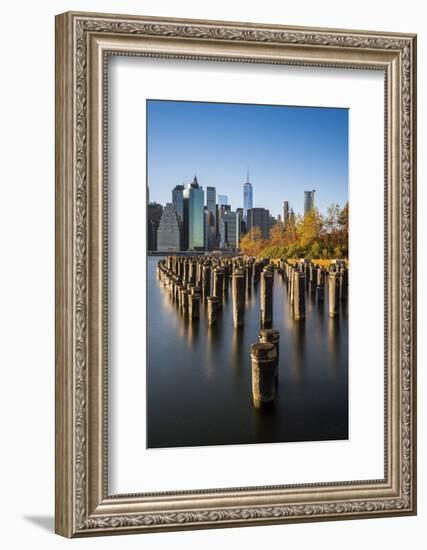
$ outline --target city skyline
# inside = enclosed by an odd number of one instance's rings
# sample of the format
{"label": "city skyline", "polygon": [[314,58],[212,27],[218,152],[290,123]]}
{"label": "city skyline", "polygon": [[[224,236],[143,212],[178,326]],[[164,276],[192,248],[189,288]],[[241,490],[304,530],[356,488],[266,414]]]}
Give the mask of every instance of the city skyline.
{"label": "city skyline", "polygon": [[171,200],[171,190],[177,185],[186,185],[195,174],[204,190],[215,187],[217,195],[226,195],[233,210],[244,207],[243,186],[249,179],[245,172],[249,169],[253,205],[267,209],[275,217],[282,212],[283,201],[287,201],[296,214],[304,214],[304,191],[316,188],[316,207],[324,214],[329,204],[338,204],[342,207],[348,200],[348,113],[346,109],[205,103],[149,100],[147,104],[148,140],[148,183],[150,190],[150,200],[164,205]]}

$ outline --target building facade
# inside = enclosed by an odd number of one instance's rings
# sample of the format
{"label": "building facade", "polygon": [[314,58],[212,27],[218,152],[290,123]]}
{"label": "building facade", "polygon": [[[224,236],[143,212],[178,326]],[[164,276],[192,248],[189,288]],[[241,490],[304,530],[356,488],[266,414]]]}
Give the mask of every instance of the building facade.
{"label": "building facade", "polygon": [[218,206],[224,205],[228,205],[228,196],[220,194],[218,194]]}
{"label": "building facade", "polygon": [[314,198],[315,190],[310,190],[312,191],[304,191],[304,215],[311,211],[315,206],[314,202]]}
{"label": "building facade", "polygon": [[238,212],[227,211],[221,218],[220,223],[220,248],[229,248],[238,249],[239,245],[240,237],[240,217]]}
{"label": "building facade", "polygon": [[157,232],[157,250],[164,252],[176,252],[180,251],[180,232],[178,216],[173,203],[167,203],[162,214]]}
{"label": "building facade", "polygon": [[202,187],[198,183],[196,175],[193,180],[183,192],[184,202],[184,222],[183,226],[184,232],[184,241],[185,249],[190,250],[204,250],[204,229],[205,225],[204,206],[204,192]]}
{"label": "building facade", "polygon": [[244,185],[243,188],[243,218],[246,223],[247,221],[247,211],[253,208],[253,190],[252,185],[249,181],[249,174],[248,172],[247,180]]}
{"label": "building facade", "polygon": [[172,191],[172,202],[175,208],[176,213],[178,216],[181,222],[183,222],[184,210],[184,199],[183,195],[184,189],[184,185],[176,185],[174,189]]}
{"label": "building facade", "polygon": [[289,203],[288,201],[284,201],[283,203],[282,218],[283,226],[284,224],[285,228],[289,220]]}
{"label": "building facade", "polygon": [[163,206],[160,204],[154,202],[152,203],[148,203],[147,208],[147,247],[148,251],[157,251],[157,232],[163,211]]}
{"label": "building facade", "polygon": [[260,230],[264,239],[269,239],[270,221],[270,214],[268,209],[260,208],[253,208],[248,210],[246,228],[247,226],[247,232],[251,232],[254,227],[258,227]]}
{"label": "building facade", "polygon": [[216,245],[217,224],[216,217],[216,188],[208,186],[206,190],[206,250],[213,250]]}

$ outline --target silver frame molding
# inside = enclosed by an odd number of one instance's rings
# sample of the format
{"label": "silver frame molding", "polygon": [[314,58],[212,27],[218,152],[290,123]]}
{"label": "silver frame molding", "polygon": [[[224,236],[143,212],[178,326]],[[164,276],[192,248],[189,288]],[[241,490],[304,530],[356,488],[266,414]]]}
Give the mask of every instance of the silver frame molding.
{"label": "silver frame molding", "polygon": [[[228,22],[187,20],[71,12],[56,16],[56,511],[56,533],[68,537],[237,526],[406,515],[416,514],[416,119],[416,36],[411,34],[322,29]],[[366,68],[385,72],[385,250],[386,308],[385,421],[385,479],[347,482],[120,495],[109,495],[107,486],[106,305],[106,152],[107,60],[109,55],[131,55],[236,62],[284,64],[355,69]]]}

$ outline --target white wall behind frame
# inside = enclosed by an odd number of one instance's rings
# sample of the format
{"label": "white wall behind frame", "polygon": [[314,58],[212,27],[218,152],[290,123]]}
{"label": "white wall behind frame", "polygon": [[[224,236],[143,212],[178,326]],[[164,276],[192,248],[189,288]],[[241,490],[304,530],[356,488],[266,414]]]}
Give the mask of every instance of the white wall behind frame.
{"label": "white wall behind frame", "polygon": [[[387,550],[423,549],[427,529],[425,461],[427,400],[418,400],[418,452],[420,468],[418,474],[418,516],[375,520],[349,521],[167,533],[145,536],[104,537],[69,541],[53,535],[54,488],[54,437],[53,414],[54,346],[53,275],[54,151],[54,15],[69,9],[117,13],[128,13],[178,17],[242,20],[257,22],[410,32],[420,32],[418,47],[419,59],[418,85],[420,98],[418,110],[418,134],[419,152],[426,149],[427,110],[421,96],[426,86],[426,25],[423,3],[416,0],[401,2],[362,0],[355,2],[304,0],[297,2],[222,0],[200,2],[195,0],[145,0],[139,3],[132,0],[48,0],[41,2],[17,0],[2,5],[2,84],[0,91],[2,110],[0,137],[2,148],[1,172],[0,229],[2,248],[2,267],[0,274],[2,293],[0,318],[2,382],[0,389],[0,414],[2,430],[2,453],[0,462],[2,546],[9,549],[29,548],[51,550],[70,548],[87,549],[139,549],[145,546],[151,550],[241,548],[255,550],[269,546],[306,549],[355,550],[381,547]],[[424,216],[418,216],[419,261],[418,313],[419,317],[418,379],[419,391],[425,394],[426,332],[427,297],[422,282],[426,280],[426,222]],[[421,212],[427,211],[425,186],[419,185],[418,203]],[[420,183],[426,180],[424,156],[419,155],[418,176]]]}
{"label": "white wall behind frame", "polygon": [[[110,438],[110,494],[119,493],[284,484],[309,482],[378,479],[383,478],[383,307],[383,220],[384,74],[379,71],[359,71],[229,63],[211,63],[192,61],[117,57],[110,59],[110,178],[109,183],[113,197],[110,229],[113,245],[110,250],[110,295],[113,301],[109,311],[113,326],[109,334],[111,383],[109,384]],[[299,105],[349,108],[349,175],[351,276],[349,308],[349,377],[350,441],[227,446],[145,450],[146,409],[145,392],[145,199],[145,98]],[[251,466],[255,463],[269,463],[269,468],[257,470]],[[366,266],[369,266],[371,284],[366,286]],[[368,302],[370,315],[366,316]]]}

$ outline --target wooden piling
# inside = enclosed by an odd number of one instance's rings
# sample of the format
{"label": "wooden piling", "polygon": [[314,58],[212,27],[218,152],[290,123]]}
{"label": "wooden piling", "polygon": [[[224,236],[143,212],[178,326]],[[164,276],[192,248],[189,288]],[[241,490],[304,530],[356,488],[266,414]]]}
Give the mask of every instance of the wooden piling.
{"label": "wooden piling", "polygon": [[294,300],[293,298],[294,316],[295,320],[305,320],[305,274],[297,272],[294,275],[293,292]]}
{"label": "wooden piling", "polygon": [[188,306],[189,319],[192,320],[199,319],[200,302],[200,298],[199,294],[191,293],[193,294],[188,295]]}
{"label": "wooden piling", "polygon": [[219,267],[214,268],[213,285],[213,296],[217,297],[219,299],[219,303],[222,304],[223,295],[224,289],[224,272],[223,268]]}
{"label": "wooden piling", "polygon": [[261,274],[261,328],[271,328],[273,319],[273,278],[269,270],[264,269]]}
{"label": "wooden piling", "polygon": [[331,272],[329,275],[329,317],[336,317],[338,314],[339,289],[339,274],[335,272]]}
{"label": "wooden piling", "polygon": [[325,287],[325,271],[323,268],[319,267],[317,271],[317,277],[316,298],[319,303],[320,302],[324,301]]}
{"label": "wooden piling", "polygon": [[203,267],[202,278],[202,285],[203,299],[204,297],[205,301],[210,294],[211,282],[211,268],[209,264],[205,264]]}
{"label": "wooden piling", "polygon": [[261,329],[259,333],[259,343],[270,343],[274,345],[276,350],[276,354],[277,356],[275,374],[276,378],[278,378],[279,363],[280,341],[280,332],[276,329]]}
{"label": "wooden piling", "polygon": [[268,403],[273,401],[275,397],[275,379],[277,356],[276,349],[273,343],[256,343],[251,345],[250,351],[251,359],[252,383],[252,393],[255,406],[259,406],[264,403]]}
{"label": "wooden piling", "polygon": [[217,314],[219,307],[219,300],[217,297],[213,296],[209,296],[208,298],[207,296],[207,309],[208,325],[211,326],[215,324],[217,320]]}
{"label": "wooden piling", "polygon": [[243,274],[241,270],[236,270],[232,278],[232,296],[233,318],[233,324],[235,328],[239,327],[244,325],[245,299],[245,295],[244,278]]}

